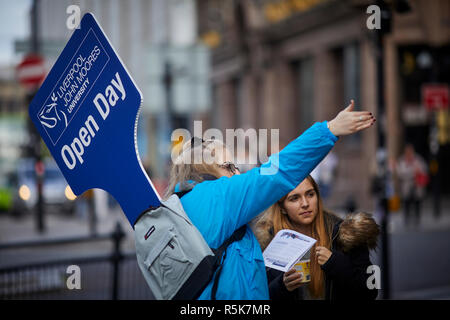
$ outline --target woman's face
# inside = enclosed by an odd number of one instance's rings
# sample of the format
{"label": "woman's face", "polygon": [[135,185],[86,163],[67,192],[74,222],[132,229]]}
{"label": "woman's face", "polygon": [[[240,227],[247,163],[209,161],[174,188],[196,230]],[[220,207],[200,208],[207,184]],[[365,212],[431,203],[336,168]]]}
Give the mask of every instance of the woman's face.
{"label": "woman's face", "polygon": [[306,179],[292,191],[288,194],[286,198],[283,202],[283,206],[292,223],[296,225],[300,225],[302,226],[311,224],[314,220],[318,212],[318,196],[313,186],[309,180]]}

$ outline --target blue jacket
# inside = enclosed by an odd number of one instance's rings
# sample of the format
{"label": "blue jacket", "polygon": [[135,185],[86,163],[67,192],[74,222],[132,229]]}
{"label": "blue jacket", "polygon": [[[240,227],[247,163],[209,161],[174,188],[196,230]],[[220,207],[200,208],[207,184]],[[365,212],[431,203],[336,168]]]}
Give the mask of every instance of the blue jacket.
{"label": "blue jacket", "polygon": [[[285,195],[297,187],[326,155],[334,145],[338,138],[329,131],[325,122],[316,123],[276,155],[272,155],[268,162],[243,174],[230,177],[222,177],[216,180],[206,181],[196,184],[192,191],[181,198],[182,205],[191,220],[201,233],[210,247],[217,248],[237,229],[246,224]],[[269,299],[269,293],[265,268],[261,248],[249,226],[243,239],[230,245],[227,250],[227,254],[219,281],[216,297],[219,300],[232,300]],[[200,295],[199,299],[210,299],[213,280]],[[274,174],[261,174],[270,167]]]}

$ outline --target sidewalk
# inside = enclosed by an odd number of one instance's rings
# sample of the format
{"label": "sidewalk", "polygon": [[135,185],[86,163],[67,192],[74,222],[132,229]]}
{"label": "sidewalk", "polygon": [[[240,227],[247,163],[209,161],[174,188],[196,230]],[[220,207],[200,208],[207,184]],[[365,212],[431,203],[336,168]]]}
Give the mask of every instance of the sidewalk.
{"label": "sidewalk", "polygon": [[[403,208],[396,212],[390,212],[388,218],[388,230],[389,234],[398,234],[416,232],[422,232],[450,230],[450,198],[443,195],[441,201],[441,212],[439,217],[435,217],[433,207],[432,196],[430,195],[422,202],[421,211],[420,223],[418,226],[414,226],[412,218],[411,224],[408,227],[405,222],[405,218]],[[343,219],[344,219],[347,213],[343,208],[332,208],[333,212]],[[381,224],[381,217],[375,212],[373,212],[374,218],[378,224]]]}
{"label": "sidewalk", "polygon": [[420,232],[437,231],[450,230],[450,199],[443,196],[441,200],[441,212],[439,217],[435,217],[433,207],[433,200],[431,196],[429,196],[422,202],[420,222],[419,226],[414,226],[412,222],[409,226],[406,225],[405,220],[405,216],[402,207],[398,212],[390,213],[389,218],[389,233],[394,234],[399,234],[407,232]]}
{"label": "sidewalk", "polygon": [[[389,246],[389,254],[391,297],[393,299],[450,299],[450,276],[448,272],[450,265],[450,199],[442,197],[441,214],[437,219],[434,215],[432,197],[428,197],[422,205],[420,224],[417,226],[405,224],[405,219],[403,210],[390,214],[388,222]],[[382,265],[381,256],[381,249],[373,253],[373,263]]]}

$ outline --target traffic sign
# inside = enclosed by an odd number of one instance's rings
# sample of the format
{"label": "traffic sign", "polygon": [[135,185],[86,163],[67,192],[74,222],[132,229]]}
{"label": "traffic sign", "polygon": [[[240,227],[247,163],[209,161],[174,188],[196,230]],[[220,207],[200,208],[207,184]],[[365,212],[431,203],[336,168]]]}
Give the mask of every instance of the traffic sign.
{"label": "traffic sign", "polygon": [[40,85],[43,80],[44,80],[46,73],[45,63],[43,58],[36,54],[29,54],[24,57],[21,63],[17,67],[17,77],[20,83],[27,88],[34,88]]}
{"label": "traffic sign", "polygon": [[423,105],[429,110],[438,110],[447,109],[449,106],[449,92],[450,92],[448,84],[424,84],[422,87],[422,93]]}
{"label": "traffic sign", "polygon": [[75,30],[69,41],[31,103],[29,110],[30,116],[74,193],[79,196],[88,189],[99,188],[111,193],[121,206],[130,223],[133,224],[141,212],[151,206],[158,206],[160,199],[141,163],[137,148],[137,121],[142,102],[141,93],[92,14],[87,12],[81,21],[80,28]]}

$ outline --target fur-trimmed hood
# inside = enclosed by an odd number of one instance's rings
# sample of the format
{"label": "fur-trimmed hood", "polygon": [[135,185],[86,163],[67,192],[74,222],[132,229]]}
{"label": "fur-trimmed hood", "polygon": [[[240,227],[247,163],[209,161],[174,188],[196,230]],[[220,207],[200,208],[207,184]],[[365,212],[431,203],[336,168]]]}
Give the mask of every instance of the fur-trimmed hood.
{"label": "fur-trimmed hood", "polygon": [[366,247],[369,249],[375,249],[377,246],[377,242],[380,229],[378,225],[370,214],[361,212],[359,213],[353,213],[347,215],[340,225],[336,240],[344,252],[349,251],[357,247]]}
{"label": "fur-trimmed hood", "polygon": [[[370,214],[361,212],[349,214],[343,220],[332,213],[324,212],[325,224],[326,223],[329,234],[334,236],[333,237],[332,241],[336,241],[337,247],[346,252],[358,247],[366,247],[369,249],[376,249],[378,237],[380,230],[378,225]],[[262,250],[264,250],[273,238],[273,226],[270,226],[270,219],[266,219],[262,218],[254,225],[253,230],[261,246]],[[333,232],[337,227],[338,229],[337,233],[333,235]]]}

